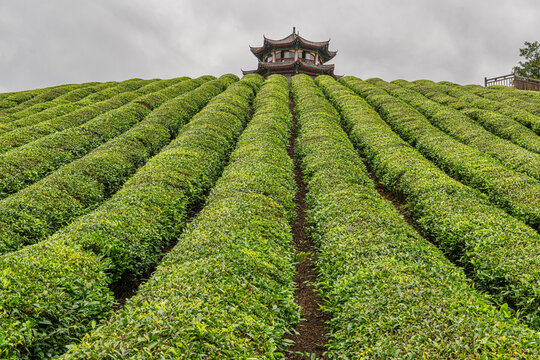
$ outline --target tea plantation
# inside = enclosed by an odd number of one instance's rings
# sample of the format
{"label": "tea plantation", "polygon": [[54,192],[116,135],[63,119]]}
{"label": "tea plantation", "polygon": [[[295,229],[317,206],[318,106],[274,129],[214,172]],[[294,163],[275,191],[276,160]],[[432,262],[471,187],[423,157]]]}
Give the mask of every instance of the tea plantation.
{"label": "tea plantation", "polygon": [[[254,73],[240,78],[228,73],[218,78],[210,76],[67,85],[0,95],[0,359],[250,359],[315,358],[315,354],[291,352],[291,337],[303,323],[295,276],[298,265],[307,258],[314,263],[316,278],[313,282],[325,321],[322,359],[540,359],[540,94],[499,86],[463,86],[447,82],[343,78],[271,75],[266,79]],[[309,252],[298,252],[297,224],[314,245]]]}

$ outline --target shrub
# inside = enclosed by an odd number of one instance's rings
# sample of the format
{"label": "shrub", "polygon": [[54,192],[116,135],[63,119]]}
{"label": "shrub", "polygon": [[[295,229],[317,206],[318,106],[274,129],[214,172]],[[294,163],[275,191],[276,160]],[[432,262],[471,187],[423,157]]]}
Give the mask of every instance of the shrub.
{"label": "shrub", "polygon": [[[10,136],[5,134],[14,130],[34,125],[58,117],[63,116],[86,106],[94,104],[94,103],[111,97],[122,92],[136,90],[148,82],[142,80],[135,82],[130,80],[119,84],[111,83],[99,84],[102,86],[90,86],[75,90],[54,100],[32,106],[23,111],[11,115],[9,119],[2,119],[3,123],[0,124],[0,134],[5,138]],[[87,95],[77,101],[72,97],[68,97],[71,101],[66,100],[65,96],[73,94],[76,93],[80,96]]]}
{"label": "shrub", "polygon": [[39,241],[86,212],[115,193],[132,174],[139,167],[155,154],[173,138],[181,127],[214,96],[224,89],[226,82],[221,80],[212,81],[196,89],[198,82],[187,79],[175,87],[176,95],[182,95],[170,99],[154,110],[142,121],[123,134],[102,145],[87,155],[63,167],[42,180],[5,199],[0,202],[0,228],[11,229],[11,233],[6,232],[0,240],[0,254],[15,250],[23,246]]}
{"label": "shrub", "polygon": [[[384,90],[366,82],[355,81],[352,90],[360,92],[364,96],[370,96],[370,104],[375,107],[385,121],[401,136],[450,175],[487,194],[492,202],[503,208],[512,215],[535,228],[540,228],[540,182],[529,176],[507,168],[495,159],[452,138],[432,125],[424,116],[407,104],[391,96]],[[431,111],[435,113],[440,111],[436,104],[432,104]]]}
{"label": "shrub", "polygon": [[[3,270],[0,284],[6,283],[5,276],[11,286],[0,289],[0,306],[5,313],[0,322],[30,324],[18,332],[11,327],[9,332],[3,332],[4,326],[0,326],[0,337],[7,345],[0,348],[0,354],[22,358],[37,357],[40,353],[61,354],[65,347],[92,329],[96,322],[109,316],[114,303],[111,294],[103,290],[119,279],[138,278],[157,263],[165,246],[183,230],[189,210],[200,202],[223,168],[227,153],[244,126],[254,92],[249,83],[263,82],[259,76],[250,76],[229,86],[227,90],[216,97],[184,127],[180,131],[177,138],[136,172],[113,197],[88,214],[81,217],[46,240],[0,257],[0,266]],[[219,102],[244,97],[244,108],[233,114],[219,111]],[[78,263],[88,267],[89,281],[75,280],[78,274],[74,265]],[[238,78],[224,75],[223,81],[232,82]],[[69,286],[73,283],[86,285],[73,289]],[[84,319],[74,321],[79,314],[84,314]],[[51,324],[39,325],[46,318]],[[57,284],[45,292],[48,284]],[[55,256],[56,251],[68,254]],[[69,283],[62,285],[63,279],[68,279]]]}
{"label": "shrub", "polygon": [[[14,101],[18,104],[2,111],[2,115],[10,115],[26,109],[37,104],[46,103],[59,97],[74,90],[90,85],[94,85],[97,83],[88,83],[86,84],[72,84],[62,85],[50,88],[44,89],[42,91],[38,91],[34,96],[28,97],[22,94],[17,94],[12,97],[8,97],[7,100]],[[21,99],[20,95],[23,95]]]}
{"label": "shrub", "polygon": [[[275,358],[281,356],[280,350],[284,331],[298,321],[298,313],[293,301],[293,279],[294,273],[291,229],[287,220],[293,214],[295,189],[293,164],[286,151],[291,123],[288,105],[288,83],[282,75],[273,75],[268,78],[257,96],[255,114],[242,135],[227,167],[209,197],[206,205],[154,273],[152,277],[111,321],[85,338],[82,343],[69,351],[63,358],[69,359],[153,357],[230,359],[247,358]],[[144,342],[139,339],[148,336]]]}
{"label": "shrub", "polygon": [[[399,215],[394,207],[377,193],[355,150],[340,127],[340,117],[324,98],[311,79],[298,75],[291,80],[297,105],[300,127],[298,146],[307,180],[310,217],[314,236],[319,246],[320,285],[327,300],[325,308],[333,314],[328,356],[337,359],[370,358],[527,358],[538,356],[540,335],[520,324],[505,304],[499,309],[489,304],[489,298],[473,289],[461,270],[448,261],[433,245],[423,238]],[[430,195],[429,189],[443,188],[466,189],[446,176],[397,136],[369,105],[351,91],[328,76],[320,76],[315,80],[339,111],[356,147],[385,182],[392,183],[409,195],[413,206],[424,205],[427,217],[429,204],[440,200],[441,205],[451,206],[443,191]],[[417,186],[428,189],[424,194],[413,193],[413,189],[406,187],[415,181],[423,181]],[[345,76],[341,82],[354,85],[354,79]],[[341,169],[337,175],[327,171],[335,168]],[[456,213],[463,209],[453,208]],[[411,180],[412,173],[418,176]]]}
{"label": "shrub", "polygon": [[340,82],[360,93],[366,100],[340,88],[351,101],[345,105],[333,100],[340,109],[355,145],[367,158],[373,170],[386,188],[403,194],[418,224],[426,234],[432,238],[449,257],[464,267],[481,289],[486,290],[500,303],[508,303],[518,310],[518,315],[535,327],[539,326],[538,308],[540,301],[538,289],[540,285],[539,260],[535,255],[540,247],[540,237],[536,231],[488,203],[482,194],[450,178],[395,134],[366,101],[376,108],[380,107],[386,97],[378,95],[376,89],[352,77],[343,77]]}
{"label": "shrub", "polygon": [[498,112],[511,118],[525,126],[532,129],[535,133],[540,134],[540,116],[537,116],[523,109],[514,107],[507,104],[487,99],[465,90],[461,87],[457,85],[442,82],[438,84],[438,88],[444,91],[449,95],[470,103],[474,107],[492,111]]}
{"label": "shrub", "polygon": [[523,109],[537,116],[540,116],[540,96],[533,96],[528,92],[519,90],[505,86],[491,86],[486,88],[479,86],[464,86],[462,89],[491,100],[497,101],[516,108]]}
{"label": "shrub", "polygon": [[[146,117],[151,110],[163,102],[174,93],[176,80],[157,81],[147,85],[137,91],[138,97],[132,99],[128,93],[120,94],[127,97],[132,101],[120,107],[106,112],[78,126],[54,133],[0,155],[0,197],[5,197],[39,180],[61,166],[83,156],[103,143],[123,133]],[[90,113],[103,112],[96,109],[90,109]]]}
{"label": "shrub", "polygon": [[414,90],[441,104],[450,106],[455,109],[460,111],[475,121],[494,134],[504,139],[506,139],[520,146],[536,153],[540,153],[540,140],[536,134],[530,129],[507,116],[496,112],[472,107],[470,104],[456,98],[448,95],[438,88],[435,83],[425,81],[421,83],[417,82],[409,82],[402,80],[391,82]]}
{"label": "shrub", "polygon": [[[476,122],[472,120],[466,115],[451,107],[445,106],[429,99],[414,90],[402,88],[394,84],[385,82],[379,79],[372,79],[367,82],[385,90],[391,95],[403,101],[425,116],[429,122],[452,137],[471,147],[489,155],[503,163],[507,167],[524,173],[539,180],[540,178],[540,154],[535,153],[520,147],[506,140],[500,138],[489,132]],[[540,145],[540,141],[536,142]]]}

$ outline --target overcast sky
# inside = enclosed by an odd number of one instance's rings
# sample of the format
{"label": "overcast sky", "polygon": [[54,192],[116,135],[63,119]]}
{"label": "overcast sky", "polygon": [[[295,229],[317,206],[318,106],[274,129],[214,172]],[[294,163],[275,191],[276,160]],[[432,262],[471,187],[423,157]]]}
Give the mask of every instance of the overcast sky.
{"label": "overcast sky", "polygon": [[0,91],[13,91],[69,83],[118,80],[133,78],[168,78],[186,75],[194,77],[206,74],[219,75],[230,72],[241,76],[241,69],[256,69],[256,60],[247,45],[262,46],[263,35],[273,39],[280,39],[290,34],[294,25],[302,36],[315,42],[331,38],[330,50],[339,50],[333,61],[336,74],[355,75],[365,79],[376,76],[388,80],[403,78],[409,80],[425,78],[437,81],[446,80],[461,83],[483,83],[483,77],[508,74],[519,60],[519,49],[525,41],[540,41],[540,0],[346,0],[324,1],[220,0],[0,0]]}

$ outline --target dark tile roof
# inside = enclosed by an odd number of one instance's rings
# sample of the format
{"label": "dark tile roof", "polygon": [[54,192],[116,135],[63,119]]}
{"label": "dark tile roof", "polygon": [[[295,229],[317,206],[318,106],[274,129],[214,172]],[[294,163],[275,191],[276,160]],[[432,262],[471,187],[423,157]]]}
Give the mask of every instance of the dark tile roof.
{"label": "dark tile roof", "polygon": [[261,60],[264,55],[269,49],[274,48],[285,48],[289,46],[294,46],[298,42],[299,47],[308,49],[319,50],[320,49],[325,61],[332,59],[337,53],[337,51],[328,51],[329,40],[321,42],[317,42],[308,40],[293,32],[285,38],[278,40],[269,39],[264,36],[264,43],[262,47],[250,47],[250,49],[255,56]]}

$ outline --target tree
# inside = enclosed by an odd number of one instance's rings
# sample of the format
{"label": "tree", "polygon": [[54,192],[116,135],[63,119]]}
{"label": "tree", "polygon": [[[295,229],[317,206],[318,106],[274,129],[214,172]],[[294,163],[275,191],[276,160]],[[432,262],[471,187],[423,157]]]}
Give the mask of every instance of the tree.
{"label": "tree", "polygon": [[520,49],[520,56],[526,58],[524,62],[520,61],[518,66],[515,67],[514,70],[518,75],[533,78],[540,79],[540,43],[537,41],[533,42],[529,42],[525,41],[525,48]]}

